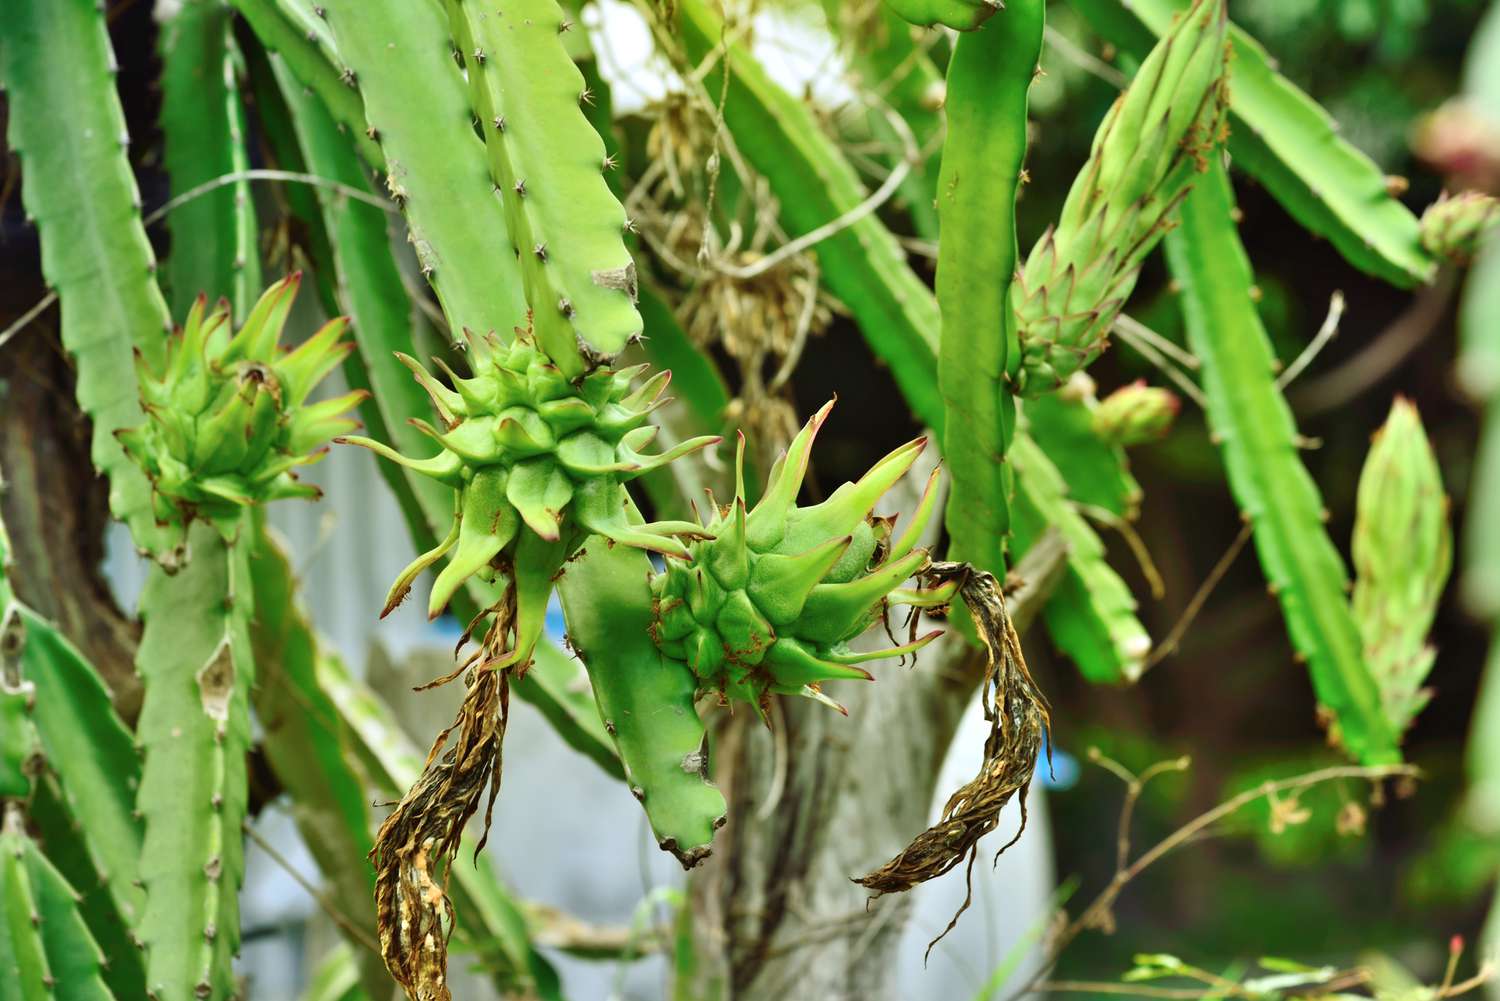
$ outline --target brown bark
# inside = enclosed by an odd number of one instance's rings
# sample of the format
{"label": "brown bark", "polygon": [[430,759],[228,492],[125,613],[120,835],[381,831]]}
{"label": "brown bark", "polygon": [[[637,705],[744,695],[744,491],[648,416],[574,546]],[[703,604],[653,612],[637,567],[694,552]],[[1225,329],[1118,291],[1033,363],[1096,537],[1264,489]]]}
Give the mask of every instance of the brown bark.
{"label": "brown bark", "polygon": [[[120,611],[101,575],[104,533],[109,520],[106,482],[94,472],[89,456],[90,424],[74,403],[72,371],[56,340],[56,310],[51,310],[17,333],[4,347],[4,377],[0,384],[0,462],[0,505],[11,542],[11,581],[19,599],[57,625],[94,665],[111,689],[116,707],[128,723],[133,721],[140,706],[140,684],[133,667],[139,626]],[[2,313],[17,316],[32,302],[10,302]],[[20,283],[11,294],[20,295],[28,287]]]}

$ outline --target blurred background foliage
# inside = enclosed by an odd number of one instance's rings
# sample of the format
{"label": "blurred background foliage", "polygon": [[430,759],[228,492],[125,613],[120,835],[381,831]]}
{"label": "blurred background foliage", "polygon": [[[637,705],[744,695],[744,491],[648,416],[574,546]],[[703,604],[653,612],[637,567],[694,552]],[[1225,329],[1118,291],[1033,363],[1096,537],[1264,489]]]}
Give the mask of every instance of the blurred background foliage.
{"label": "blurred background foliage", "polygon": [[[1464,751],[1489,633],[1460,607],[1454,575],[1431,637],[1439,652],[1430,683],[1436,694],[1406,738],[1406,754],[1428,777],[1355,817],[1349,805],[1367,800],[1366,789],[1329,784],[1307,793],[1279,823],[1265,803],[1235,820],[1248,837],[1206,838],[1152,868],[1114,908],[1119,935],[1090,937],[1065,955],[1058,977],[1114,979],[1142,949],[1166,948],[1214,971],[1272,953],[1311,963],[1347,963],[1368,949],[1390,953],[1425,979],[1441,978],[1450,933],[1476,940],[1491,905],[1500,845],[1469,830],[1460,819]],[[1147,845],[1222,799],[1265,778],[1290,775],[1336,760],[1315,717],[1306,672],[1294,659],[1279,612],[1252,554],[1241,551],[1175,652],[1129,688],[1091,685],[1050,649],[1040,629],[1027,639],[1032,669],[1051,698],[1056,747],[1082,760],[1093,746],[1136,771],[1158,761],[1191,754],[1192,768],[1154,780],[1136,808],[1136,843]],[[1292,220],[1265,192],[1238,175],[1243,239],[1257,270],[1263,317],[1284,362],[1296,356],[1316,332],[1336,290],[1348,301],[1340,333],[1287,394],[1311,447],[1302,456],[1328,503],[1330,534],[1347,554],[1358,474],[1370,439],[1398,393],[1415,400],[1439,457],[1457,526],[1463,524],[1479,416],[1454,385],[1455,309],[1462,276],[1445,276],[1430,290],[1406,293],[1360,273]],[[1486,5],[1482,0],[1235,0],[1230,14],[1277,56],[1281,71],[1330,109],[1347,137],[1408,186],[1403,200],[1419,213],[1446,185],[1441,168],[1422,161],[1413,147],[1424,119],[1459,91],[1462,57]],[[1165,637],[1239,534],[1241,521],[1199,408],[1187,404],[1170,438],[1132,451],[1132,465],[1146,498],[1136,527],[1166,588],[1158,601],[1125,539],[1107,531],[1110,558],[1141,600],[1140,616],[1154,637]],[[1103,113],[1117,93],[1113,53],[1067,3],[1052,3],[1045,76],[1032,91],[1033,141],[1019,217],[1021,246],[1029,246],[1057,211]],[[834,393],[858,420],[834,421],[821,437],[816,481],[828,486],[856,476],[887,450],[919,432],[887,372],[875,369],[853,323],[829,302],[826,329],[809,341],[782,405],[804,416]],[[147,206],[167,200],[158,121],[156,26],[149,2],[118,0],[109,11],[137,174]],[[1123,787],[1108,771],[1084,765],[1074,786],[1050,796],[1056,870],[1095,885],[1109,881]],[[0,296],[7,314],[18,314],[41,296],[34,232],[19,225],[16,164],[10,161],[0,193],[7,219]],[[1129,310],[1172,340],[1182,341],[1180,316],[1159,256],[1148,264]],[[910,238],[913,261],[931,278],[931,213],[903,194],[880,209],[891,230]],[[1102,393],[1138,378],[1161,379],[1141,355],[1118,345],[1091,372]],[[628,163],[661,157],[649,134],[655,118],[635,110],[618,121]],[[851,147],[879,124],[822,106]],[[821,32],[822,9],[778,0],[786,17]],[[745,383],[729,344],[712,347],[736,393]],[[304,236],[293,229],[262,236],[271,261]],[[252,165],[268,163],[271,137],[253,132]],[[295,192],[262,185],[255,194],[273,205]],[[928,52],[941,70],[949,43],[937,35]],[[62,378],[59,365],[27,348],[27,358]]]}

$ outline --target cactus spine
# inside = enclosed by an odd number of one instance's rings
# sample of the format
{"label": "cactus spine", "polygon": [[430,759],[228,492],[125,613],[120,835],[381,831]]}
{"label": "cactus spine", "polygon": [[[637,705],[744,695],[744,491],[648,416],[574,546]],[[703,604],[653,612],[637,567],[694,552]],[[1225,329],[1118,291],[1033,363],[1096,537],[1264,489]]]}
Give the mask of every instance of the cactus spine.
{"label": "cactus spine", "polygon": [[1114,104],[1097,131],[1088,162],[1073,183],[1056,226],[1048,230],[1031,251],[1012,291],[1023,358],[1017,379],[1020,391],[1033,396],[1059,387],[1103,352],[1114,320],[1133,287],[1144,258],[1169,227],[1169,219],[1225,134],[1228,95],[1225,38],[1227,22],[1223,0],[1196,0],[1152,50],[1124,94]]}
{"label": "cactus spine", "polygon": [[606,148],[581,108],[594,98],[565,48],[563,35],[575,29],[555,0],[444,0],[456,55],[465,67],[474,114],[484,135],[494,192],[503,205],[538,344],[569,377],[577,376],[599,361],[613,357],[641,333],[635,265],[623,241],[626,214],[604,179]]}

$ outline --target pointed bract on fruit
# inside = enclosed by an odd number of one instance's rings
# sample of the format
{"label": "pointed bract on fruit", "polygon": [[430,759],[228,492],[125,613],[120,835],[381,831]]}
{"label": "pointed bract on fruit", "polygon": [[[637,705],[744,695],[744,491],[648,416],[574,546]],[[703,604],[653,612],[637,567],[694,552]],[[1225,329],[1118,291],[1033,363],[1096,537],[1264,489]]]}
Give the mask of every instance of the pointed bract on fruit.
{"label": "pointed bract on fruit", "polygon": [[1477,250],[1482,239],[1500,220],[1500,199],[1477,191],[1466,191],[1451,197],[1445,192],[1425,210],[1420,220],[1420,232],[1422,245],[1428,252],[1456,263],[1467,263]]}
{"label": "pointed bract on fruit", "polygon": [[1431,692],[1421,687],[1432,666],[1436,651],[1426,641],[1453,561],[1448,499],[1444,492],[1439,468],[1415,405],[1398,396],[1384,425],[1375,434],[1359,482],[1352,545],[1355,574],[1351,603],[1369,666],[1380,690],[1384,711],[1397,733],[1405,730],[1427,701]]}
{"label": "pointed bract on fruit", "polygon": [[486,664],[492,668],[528,663],[541,630],[554,576],[590,534],[642,549],[677,555],[688,553],[680,538],[704,535],[700,525],[669,521],[634,525],[628,518],[624,482],[720,440],[713,436],[693,438],[660,453],[642,453],[656,433],[649,415],[667,401],[662,395],[671,375],[663,371],[635,388],[631,382],[646,366],[615,370],[600,368],[570,381],[527,331],[518,330],[509,345],[490,334],[481,340],[465,329],[475,368],[468,379],[446,370],[452,389],[412,358],[399,356],[430,396],[442,428],[414,422],[443,449],[428,459],[413,459],[368,438],[349,437],[336,440],[365,447],[456,490],[454,523],[447,537],[408,566],[392,585],[383,614],[388,614],[404,600],[417,576],[446,555],[449,561],[437,577],[428,601],[428,616],[436,618],[470,577],[491,581],[504,576],[516,586],[515,644],[502,659]]}
{"label": "pointed bract on fruit", "polygon": [[342,338],[347,322],[343,317],[329,322],[294,350],[285,350],[278,343],[300,283],[300,274],[294,274],[272,285],[261,297],[238,332],[231,334],[229,304],[222,300],[209,313],[206,298],[200,295],[169,341],[163,370],[155,372],[138,354],[137,377],[147,424],[117,433],[125,452],[145,471],[152,485],[155,515],[181,545],[188,524],[197,517],[209,521],[228,536],[246,506],[286,497],[318,497],[317,488],[299,482],[293,469],[320,460],[330,439],[359,425],[345,414],[368,395],[361,390],[311,405],[305,403],[312,390],[354,347]]}
{"label": "pointed bract on fruit", "polygon": [[1109,393],[1091,412],[1092,431],[1107,444],[1125,446],[1139,445],[1159,440],[1168,433],[1180,409],[1180,399],[1169,390],[1148,385],[1143,379]]}
{"label": "pointed bract on fruit", "polygon": [[933,474],[908,528],[892,541],[892,519],[873,516],[874,505],[911,467],[927,442],[921,438],[895,449],[855,483],[845,483],[818,506],[796,507],[814,439],[832,407],[829,403],[810,419],[772,470],[771,479],[759,503],[747,512],[743,479],[745,441],[741,437],[736,470],[736,496],[728,506],[717,509],[685,552],[667,554],[665,569],[651,580],[655,604],[654,640],[667,656],[687,664],[698,677],[700,692],[715,691],[726,705],[731,699],[751,703],[764,719],[771,694],[799,694],[839,707],[820,693],[821,682],[843,678],[871,680],[859,662],[913,653],[941,633],[931,632],[897,648],[870,653],[851,651],[846,644],[867,629],[890,605],[931,606],[926,591],[897,589],[929,563],[928,553],[915,545],[937,507],[937,470]]}
{"label": "pointed bract on fruit", "polygon": [[1130,295],[1143,260],[1169,228],[1175,210],[1226,135],[1228,92],[1225,3],[1221,0],[1197,0],[1150,52],[1131,84],[1111,108],[1095,135],[1089,160],[1072,185],[1058,221],[1035,245],[1011,288],[1022,354],[1018,390],[1031,397],[1056,389],[1105,350],[1114,320]]}

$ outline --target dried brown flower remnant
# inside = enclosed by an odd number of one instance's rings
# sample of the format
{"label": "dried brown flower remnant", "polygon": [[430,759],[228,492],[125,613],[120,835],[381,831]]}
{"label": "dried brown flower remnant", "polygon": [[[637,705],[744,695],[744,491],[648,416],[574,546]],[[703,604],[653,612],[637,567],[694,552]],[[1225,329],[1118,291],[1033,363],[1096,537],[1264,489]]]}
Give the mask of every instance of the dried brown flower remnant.
{"label": "dried brown flower remnant", "polygon": [[[999,582],[990,574],[961,563],[932,563],[927,573],[935,586],[954,581],[986,648],[986,665],[982,691],[984,713],[991,726],[979,774],[949,797],[939,822],[920,834],[895,857],[875,871],[853,880],[880,895],[903,891],[948,872],[965,858],[969,858],[968,882],[979,840],[997,826],[1001,810],[1019,791],[1022,810],[1021,830],[997,852],[997,856],[1017,841],[1026,824],[1025,802],[1037,758],[1050,723],[1046,701],[1030,676]],[[971,891],[945,930],[928,948],[947,934],[970,903]]]}
{"label": "dried brown flower remnant", "polygon": [[[452,905],[446,891],[448,872],[467,821],[473,816],[486,789],[489,793],[484,824],[486,836],[501,777],[502,747],[508,715],[510,668],[496,670],[487,666],[497,658],[496,640],[505,633],[497,624],[504,616],[502,603],[482,650],[463,665],[473,668],[465,697],[453,724],[437,736],[422,774],[380,828],[375,843],[377,925],[382,956],[390,973],[412,1001],[450,1001],[452,996],[446,982],[447,944],[452,928]],[[452,747],[439,755],[453,732],[458,731]]]}

